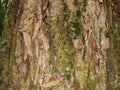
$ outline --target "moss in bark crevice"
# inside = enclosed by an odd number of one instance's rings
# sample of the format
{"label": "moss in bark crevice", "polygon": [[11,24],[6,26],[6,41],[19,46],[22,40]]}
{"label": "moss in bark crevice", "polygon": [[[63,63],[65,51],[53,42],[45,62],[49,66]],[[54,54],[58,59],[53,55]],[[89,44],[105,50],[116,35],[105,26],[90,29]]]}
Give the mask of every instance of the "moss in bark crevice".
{"label": "moss in bark crevice", "polygon": [[[108,57],[107,64],[107,81],[108,79],[107,83],[107,87],[108,85],[107,89],[116,89],[116,90],[120,87],[119,82],[120,84],[119,77],[120,77],[119,74],[120,66],[119,68],[120,60],[120,42],[119,44],[120,40],[120,35],[119,28],[117,28],[116,23],[119,27],[119,23],[118,20],[119,20],[117,16],[118,12],[117,11],[118,4],[115,3],[119,1],[116,0],[111,0],[111,3],[109,0],[107,5],[110,7],[106,8],[109,13],[107,19],[108,17],[108,29],[109,29],[106,34],[106,38],[107,36],[110,40],[110,44],[111,44],[109,51],[108,52],[109,59]],[[110,5],[112,4],[113,6],[111,7]],[[113,14],[114,13],[116,14]],[[116,24],[113,24],[114,23]]]}
{"label": "moss in bark crevice", "polygon": [[82,23],[82,13],[80,8],[79,7],[76,11],[75,9],[75,12],[73,12],[70,10],[69,9],[65,3],[62,11],[61,14],[63,17],[62,21],[64,22],[64,26],[66,31],[71,39],[77,39],[80,35],[82,31],[83,28]]}
{"label": "moss in bark crevice", "polygon": [[0,89],[3,90],[8,86],[12,84],[13,83],[12,80],[13,78],[12,74],[8,69],[8,63],[9,65],[8,61],[9,55],[8,57],[9,51],[9,43],[6,39],[0,38]]}
{"label": "moss in bark crevice", "polygon": [[[13,75],[13,71],[15,68],[14,69],[15,65],[15,55],[16,43],[17,45],[16,40],[17,39],[16,36],[17,34],[16,33],[18,22],[19,21],[22,14],[23,8],[24,7],[19,7],[20,2],[15,0],[12,0],[11,2],[10,0],[6,8],[6,14],[4,22],[4,28],[3,35],[2,37],[4,38],[3,41],[7,41],[7,50],[5,45],[3,48],[4,50],[4,48],[6,49],[5,54],[7,56],[4,56],[4,53],[1,54],[5,57],[4,58],[1,58],[1,60],[5,58],[6,60],[2,61],[4,62],[4,65],[5,69],[4,67],[3,72],[6,72],[7,70],[7,73],[3,73],[3,75],[1,76],[5,77],[3,76],[7,76],[7,79],[5,78],[0,77],[3,79],[3,83],[4,85],[8,84],[8,86],[4,86],[3,88],[5,89],[7,87],[11,87],[15,88],[16,86],[16,76]],[[7,84],[4,84],[4,80],[5,82]],[[18,13],[19,11],[19,15]]]}
{"label": "moss in bark crevice", "polygon": [[[71,78],[75,78],[75,62],[76,64],[75,57],[75,53],[74,46],[72,40],[75,39],[79,38],[81,34],[83,28],[82,23],[82,14],[81,9],[78,9],[74,12],[70,11],[64,1],[63,3],[63,7],[60,13],[60,16],[57,16],[57,20],[54,20],[50,12],[50,11],[47,10],[46,13],[45,23],[47,30],[46,28],[46,33],[45,33],[49,41],[50,46],[49,50],[49,54],[50,56],[48,61],[50,66],[52,74],[59,74],[60,77],[64,78],[64,79],[69,81]],[[74,82],[75,81],[71,82],[74,83]]]}

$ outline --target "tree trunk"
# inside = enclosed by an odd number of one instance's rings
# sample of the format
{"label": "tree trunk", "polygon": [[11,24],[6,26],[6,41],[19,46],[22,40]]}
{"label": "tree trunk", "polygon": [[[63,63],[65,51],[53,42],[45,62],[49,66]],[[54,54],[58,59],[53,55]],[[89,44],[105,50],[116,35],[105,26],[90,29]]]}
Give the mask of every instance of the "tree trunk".
{"label": "tree trunk", "polygon": [[8,4],[8,8],[6,16],[4,29],[3,36],[9,42],[8,48],[6,52],[9,52],[6,57],[5,66],[9,73],[10,78],[8,78],[6,84],[2,87],[8,90],[115,90],[119,89],[118,80],[119,69],[120,55],[120,41],[119,37],[120,33],[119,28],[119,22],[117,21],[119,13],[117,12],[119,4],[115,4],[120,1],[114,0],[114,2],[111,0],[21,0],[11,0]]}

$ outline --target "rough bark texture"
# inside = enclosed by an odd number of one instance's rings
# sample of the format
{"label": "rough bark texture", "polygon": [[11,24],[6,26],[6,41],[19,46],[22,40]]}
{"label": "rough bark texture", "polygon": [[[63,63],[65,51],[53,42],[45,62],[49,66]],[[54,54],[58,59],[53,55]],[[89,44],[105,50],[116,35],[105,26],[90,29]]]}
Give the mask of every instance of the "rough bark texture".
{"label": "rough bark texture", "polygon": [[[115,3],[110,0],[21,0],[23,1],[17,0],[12,0],[14,1],[9,1],[9,5],[10,9],[7,13],[4,33],[4,37],[8,39],[9,43],[8,56],[8,60],[6,64],[8,63],[7,68],[12,72],[11,81],[9,78],[6,87],[9,88],[5,90],[48,90],[117,90],[119,81],[118,80],[119,68],[117,64],[120,60],[118,59],[120,58],[118,54],[120,49],[119,30],[119,21],[117,21],[119,13],[113,12],[114,9],[119,11],[118,4],[114,7]],[[117,34],[118,39],[114,38],[113,31],[116,30],[114,34],[118,33]],[[115,20],[117,27],[112,25]],[[115,42],[117,46],[118,44],[117,48],[113,47]]]}

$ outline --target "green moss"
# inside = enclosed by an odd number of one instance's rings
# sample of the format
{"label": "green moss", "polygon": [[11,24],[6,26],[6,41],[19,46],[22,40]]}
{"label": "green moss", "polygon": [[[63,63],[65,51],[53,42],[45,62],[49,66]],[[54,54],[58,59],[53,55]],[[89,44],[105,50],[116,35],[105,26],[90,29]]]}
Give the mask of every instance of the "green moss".
{"label": "green moss", "polygon": [[57,18],[57,20],[54,20],[49,10],[46,11],[46,16],[45,21],[46,27],[47,29],[45,33],[48,38],[50,46],[49,51],[49,58],[48,62],[50,66],[50,72],[52,72],[52,74],[57,73],[59,73],[60,76],[66,80],[70,80],[71,78],[75,77],[75,67],[76,63],[75,58],[75,53],[74,46],[72,40],[75,39],[79,38],[81,34],[83,28],[82,23],[82,19],[81,21],[82,15],[81,9],[78,9],[74,12],[70,11],[67,6],[64,0],[63,2],[63,7],[60,13],[60,17]]}
{"label": "green moss", "polygon": [[[81,9],[83,13],[85,11],[86,11],[87,0],[74,0],[73,4],[78,8],[76,9]],[[81,7],[82,5],[82,9]]]}
{"label": "green moss", "polygon": [[[13,76],[13,70],[15,67],[16,62],[15,59],[15,55],[16,43],[17,45],[16,41],[17,37],[16,39],[16,29],[17,19],[16,17],[18,9],[22,10],[19,8],[18,7],[20,3],[18,1],[12,0],[12,2],[9,2],[9,3],[8,7],[10,7],[6,9],[7,11],[4,23],[4,31],[2,39],[3,38],[4,38],[2,42],[0,42],[1,48],[0,46],[0,62],[1,60],[4,64],[3,67],[5,68],[3,68],[1,73],[2,75],[3,76],[0,75],[1,80],[0,81],[3,83],[0,85],[3,85],[5,90],[6,86],[6,85],[13,86],[13,87],[16,86],[16,82],[14,81],[18,81],[16,79],[15,72]],[[6,50],[3,52],[1,52],[1,50],[5,50],[4,49]],[[20,19],[20,16],[19,17]],[[2,43],[3,42],[5,43]]]}
{"label": "green moss", "polygon": [[[119,65],[120,63],[120,54],[119,50],[120,52],[119,42],[119,38],[120,38],[119,34],[120,34],[119,30],[116,26],[116,25],[112,23],[117,23],[119,28],[119,22],[115,21],[118,20],[118,16],[117,18],[116,15],[113,15],[112,10],[115,4],[115,8],[116,7],[118,7],[116,3],[114,3],[118,1],[117,0],[113,0],[110,2],[109,0],[103,0],[107,2],[106,3],[108,7],[105,8],[108,10],[108,15],[107,13],[108,22],[107,20],[108,24],[108,28],[109,28],[106,34],[106,38],[107,36],[110,40],[110,44],[109,55],[107,62],[107,85],[108,87],[106,88],[110,89],[114,89],[117,88],[115,87],[120,85],[118,84],[116,85],[116,78],[115,78],[117,75],[117,73],[119,78],[119,75],[119,74],[118,75],[120,69]],[[115,13],[117,14],[119,12],[116,12],[116,9],[118,8],[116,8],[114,12]],[[113,4],[113,7],[110,6],[111,2]],[[119,79],[118,80],[117,84],[118,82],[119,84]]]}
{"label": "green moss", "polygon": [[81,21],[82,15],[81,10],[79,9],[75,11],[77,12],[74,12],[74,13],[70,11],[66,5],[65,5],[63,9],[62,14],[64,16],[63,20],[65,24],[64,26],[67,33],[68,33],[69,37],[69,38],[74,39],[78,38],[79,37],[81,33],[83,28],[82,23],[82,19]]}
{"label": "green moss", "polygon": [[0,1],[0,38],[2,35],[3,30],[4,28],[4,24],[5,18],[7,7],[8,0],[6,0],[1,3]]}
{"label": "green moss", "polygon": [[8,57],[9,53],[9,44],[7,40],[3,39],[1,39],[0,42],[0,89],[3,90],[5,89],[7,85],[11,85],[13,83],[12,79],[13,81],[13,78],[12,74],[8,68],[8,63],[9,63],[8,59],[9,55]]}
{"label": "green moss", "polygon": [[87,85],[85,87],[87,86],[86,90],[87,89],[89,88],[89,90],[94,90],[97,82],[94,80],[90,78],[87,80]]}
{"label": "green moss", "polygon": [[76,5],[74,6],[81,5],[82,4],[84,0],[74,0],[73,4]]}
{"label": "green moss", "polygon": [[2,36],[3,27],[4,23],[5,12],[3,10],[1,11],[0,12],[0,36]]}
{"label": "green moss", "polygon": [[[74,72],[74,61],[75,63],[73,53],[74,53],[74,49],[71,36],[70,33],[72,34],[73,33],[69,31],[71,30],[67,28],[70,28],[70,24],[74,23],[70,20],[72,13],[70,11],[65,9],[66,8],[68,7],[65,7],[64,9],[63,7],[63,12],[61,14],[62,17],[60,21],[58,22],[52,19],[52,17],[49,12],[45,14],[47,15],[47,17],[45,22],[46,22],[47,31],[46,33],[50,41],[49,40],[50,44],[50,58],[49,63],[53,65],[52,66],[51,71],[54,73],[58,72],[62,76],[66,79],[70,79]],[[74,31],[73,35],[75,33]]]}
{"label": "green moss", "polygon": [[103,0],[103,4],[105,5],[109,5],[109,0]]}

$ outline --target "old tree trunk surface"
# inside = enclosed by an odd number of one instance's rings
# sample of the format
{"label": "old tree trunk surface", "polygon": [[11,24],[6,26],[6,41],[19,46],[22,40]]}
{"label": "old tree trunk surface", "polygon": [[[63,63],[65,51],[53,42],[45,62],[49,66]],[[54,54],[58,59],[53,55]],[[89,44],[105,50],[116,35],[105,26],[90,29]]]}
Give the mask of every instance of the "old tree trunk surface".
{"label": "old tree trunk surface", "polygon": [[7,13],[5,18],[5,22],[3,36],[6,39],[1,43],[4,44],[5,42],[7,50],[1,54],[4,61],[3,79],[4,79],[1,85],[1,90],[120,90],[119,81],[119,72],[120,68],[119,66],[120,58],[120,36],[119,38],[120,33],[119,29],[120,27],[119,23],[120,17],[119,18],[120,11],[119,6],[120,0],[9,0]]}

